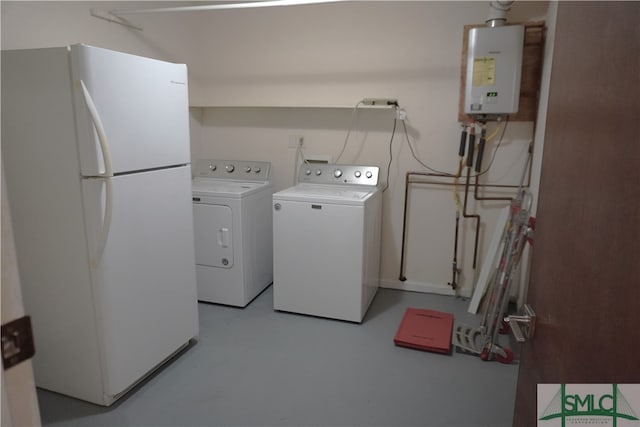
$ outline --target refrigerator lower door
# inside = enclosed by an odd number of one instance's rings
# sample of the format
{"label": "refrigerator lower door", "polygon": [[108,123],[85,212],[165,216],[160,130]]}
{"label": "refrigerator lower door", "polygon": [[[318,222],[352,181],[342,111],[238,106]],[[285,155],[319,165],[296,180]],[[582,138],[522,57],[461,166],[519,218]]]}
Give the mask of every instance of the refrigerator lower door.
{"label": "refrigerator lower door", "polygon": [[96,247],[103,221],[105,210],[111,210],[111,223],[102,255],[92,266],[92,283],[97,322],[97,331],[103,366],[105,404],[137,382],[198,334],[197,306],[192,208],[190,186],[190,166],[186,166],[113,177],[111,206],[105,206],[105,179],[83,179],[83,192],[89,249]]}

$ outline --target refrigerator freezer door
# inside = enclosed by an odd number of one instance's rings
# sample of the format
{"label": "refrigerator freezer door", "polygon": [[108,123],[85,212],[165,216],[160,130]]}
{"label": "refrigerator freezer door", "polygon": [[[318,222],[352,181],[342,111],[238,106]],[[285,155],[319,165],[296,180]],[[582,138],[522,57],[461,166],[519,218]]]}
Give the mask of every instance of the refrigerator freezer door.
{"label": "refrigerator freezer door", "polygon": [[[111,226],[102,256],[92,271],[94,302],[97,313],[98,340],[103,354],[103,370],[105,378],[105,396],[114,396],[124,391],[198,334],[197,304],[194,251],[192,205],[190,197],[190,166],[112,177],[113,193]],[[89,246],[94,247],[103,223],[105,179],[83,179],[83,190]]]}
{"label": "refrigerator freezer door", "polygon": [[105,172],[103,154],[82,88],[84,84],[103,124],[109,147],[114,174],[118,174],[174,165],[190,163],[187,71],[186,66],[83,45],[71,45],[72,82],[76,112],[81,170],[82,176],[96,176]]}

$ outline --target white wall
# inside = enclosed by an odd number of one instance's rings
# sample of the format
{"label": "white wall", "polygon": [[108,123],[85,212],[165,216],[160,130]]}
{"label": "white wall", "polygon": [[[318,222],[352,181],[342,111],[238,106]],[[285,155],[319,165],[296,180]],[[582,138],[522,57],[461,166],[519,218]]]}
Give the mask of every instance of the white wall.
{"label": "white wall", "polygon": [[[88,9],[152,7],[155,3],[47,2],[2,2],[2,48],[40,47],[80,42],[189,64],[192,117],[192,154],[194,159],[208,157],[272,161],[272,180],[277,191],[292,184],[295,150],[287,147],[290,136],[304,136],[306,154],[338,156],[352,121],[352,106],[365,97],[393,97],[408,112],[408,134],[418,158],[437,170],[455,171],[460,128],[457,122],[457,110],[463,25],[484,22],[489,2],[361,2],[265,9],[132,15],[128,19],[145,30],[140,32],[91,17]],[[425,170],[412,156],[400,124],[393,139],[391,172],[384,202],[382,273],[386,286],[449,293],[446,283],[451,280],[455,207],[451,188],[436,186],[412,186],[406,284],[398,284],[405,172]],[[341,162],[379,165],[385,182],[394,115],[391,110],[359,109]],[[533,134],[533,123],[510,123],[486,181],[512,185],[518,183]],[[474,230],[470,221],[462,222],[459,261],[464,271],[460,280],[463,295],[470,295],[476,272],[471,269]],[[481,249],[488,245],[501,203],[470,203],[469,210],[482,214]],[[513,21],[545,19],[546,2],[516,2],[508,19]],[[496,140],[488,146],[485,165],[489,159]],[[480,250],[479,269],[484,251]]]}
{"label": "white wall", "polygon": [[192,17],[187,15],[141,16],[130,19],[144,26],[144,31],[137,31],[90,16],[91,8],[105,11],[117,8],[153,7],[164,3],[142,1],[138,2],[60,1],[2,1],[0,5],[1,15],[1,49],[18,49],[25,48],[62,46],[75,43],[82,43],[175,62],[186,63],[193,54],[190,50],[196,30],[190,23]]}

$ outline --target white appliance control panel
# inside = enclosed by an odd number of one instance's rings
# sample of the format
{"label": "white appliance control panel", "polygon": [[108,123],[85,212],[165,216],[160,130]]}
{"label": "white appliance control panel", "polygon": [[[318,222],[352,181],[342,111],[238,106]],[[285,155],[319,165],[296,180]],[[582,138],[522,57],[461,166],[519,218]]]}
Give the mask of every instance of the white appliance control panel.
{"label": "white appliance control panel", "polygon": [[372,186],[377,186],[379,177],[379,167],[375,166],[349,165],[337,164],[303,164],[300,168],[298,179],[299,182],[322,184],[359,185]]}
{"label": "white appliance control panel", "polygon": [[197,161],[193,172],[195,177],[203,177],[221,179],[227,179],[247,181],[268,181],[271,166],[270,162],[229,160],[217,159],[202,159]]}

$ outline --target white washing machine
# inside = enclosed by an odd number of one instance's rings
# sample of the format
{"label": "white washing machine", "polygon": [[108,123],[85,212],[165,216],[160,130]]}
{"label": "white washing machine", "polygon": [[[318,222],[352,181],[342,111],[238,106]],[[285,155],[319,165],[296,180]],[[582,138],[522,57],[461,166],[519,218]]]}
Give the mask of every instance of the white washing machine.
{"label": "white washing machine", "polygon": [[298,184],[273,195],[274,268],[274,310],[285,311],[361,323],[379,287],[382,193],[378,187],[379,168],[374,166],[315,164],[301,166]]}
{"label": "white washing machine", "polygon": [[208,302],[245,307],[273,281],[272,209],[271,204],[273,191],[269,179],[270,163],[262,162],[217,160],[198,160],[195,165],[192,192],[194,219],[196,268],[198,300]]}

